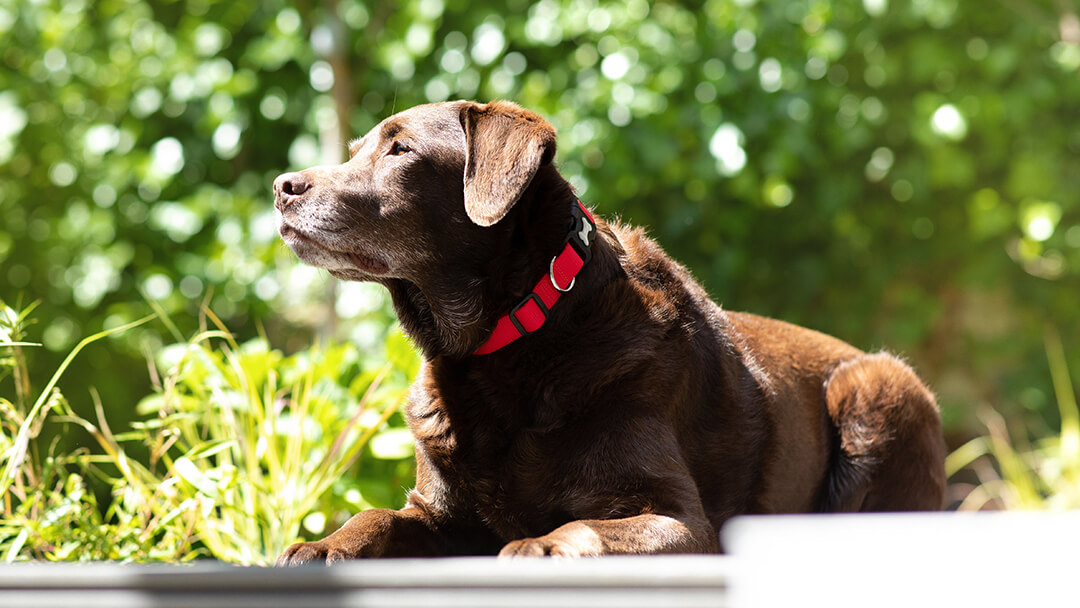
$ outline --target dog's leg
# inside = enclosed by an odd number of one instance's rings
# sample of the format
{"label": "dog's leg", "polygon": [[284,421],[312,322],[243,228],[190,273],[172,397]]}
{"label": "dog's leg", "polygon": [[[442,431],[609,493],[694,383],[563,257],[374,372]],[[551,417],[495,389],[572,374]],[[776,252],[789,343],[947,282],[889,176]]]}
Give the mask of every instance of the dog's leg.
{"label": "dog's leg", "polygon": [[841,365],[830,376],[825,394],[828,411],[837,431],[837,444],[819,503],[821,511],[883,511],[936,510],[942,508],[945,487],[944,464],[945,448],[942,438],[938,408],[932,394],[907,365],[886,352],[857,357]]}
{"label": "dog's leg", "polygon": [[373,509],[357,513],[339,529],[322,540],[295,544],[289,547],[277,561],[277,566],[294,566],[306,563],[323,561],[330,564],[348,559],[372,557],[418,557],[441,556],[468,551],[469,545],[476,545],[485,532],[471,529],[461,529],[445,524],[438,527],[424,510],[414,507],[407,507],[401,510]]}
{"label": "dog's leg", "polygon": [[702,553],[718,551],[717,534],[704,518],[684,519],[654,514],[644,514],[627,518],[607,520],[579,520],[568,523],[541,537],[516,540],[506,545],[500,553],[499,557],[521,557],[544,556],[575,557],[620,554]]}

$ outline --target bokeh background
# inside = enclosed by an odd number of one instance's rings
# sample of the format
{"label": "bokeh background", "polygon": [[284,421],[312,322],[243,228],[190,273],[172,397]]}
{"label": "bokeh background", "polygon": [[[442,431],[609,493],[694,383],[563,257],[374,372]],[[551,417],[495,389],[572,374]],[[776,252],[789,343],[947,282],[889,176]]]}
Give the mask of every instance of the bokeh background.
{"label": "bokeh background", "polygon": [[[1047,359],[1046,336],[1061,336],[1074,378],[1080,370],[1080,306],[1080,4],[1070,0],[808,0],[760,1],[443,0],[294,2],[239,0],[0,0],[0,297],[11,306],[40,299],[30,336],[44,347],[25,351],[39,388],[81,337],[143,317],[156,302],[185,336],[196,329],[203,302],[242,340],[262,333],[288,354],[319,340],[346,340],[377,360],[393,321],[385,292],[372,285],[335,283],[323,272],[300,265],[276,237],[270,184],[278,173],[343,159],[346,142],[398,109],[446,99],[511,99],[544,115],[559,131],[558,163],[585,202],[604,215],[643,225],[728,308],[774,316],[827,332],[866,349],[886,348],[905,355],[937,391],[952,448],[987,431],[979,411],[1003,414],[1015,437],[1036,439],[1055,434],[1061,414]],[[151,386],[145,363],[176,337],[157,321],[90,345],[64,376],[61,385],[73,404],[95,386],[110,420],[121,427]]]}

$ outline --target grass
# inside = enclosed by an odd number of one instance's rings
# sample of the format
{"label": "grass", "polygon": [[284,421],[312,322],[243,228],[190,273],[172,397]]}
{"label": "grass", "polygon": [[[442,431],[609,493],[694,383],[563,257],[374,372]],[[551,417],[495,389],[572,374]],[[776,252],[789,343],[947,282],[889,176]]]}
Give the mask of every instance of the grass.
{"label": "grass", "polygon": [[[408,342],[396,332],[386,342],[388,364],[364,370],[361,354],[351,345],[326,345],[288,356],[270,347],[265,337],[239,344],[210,310],[204,309],[203,329],[191,338],[161,350],[149,367],[154,390],[136,406],[140,420],[122,433],[109,428],[100,399],[92,392],[93,420],[77,413],[57,386],[65,369],[86,344],[147,321],[151,318],[88,337],[74,349],[33,402],[22,349],[37,347],[24,339],[32,306],[20,311],[0,305],[0,346],[9,352],[0,365],[16,387],[14,399],[0,397],[0,462],[3,466],[0,559],[186,561],[205,555],[240,564],[269,564],[286,547],[303,535],[316,535],[354,511],[396,499],[411,472],[411,440],[397,411],[419,363]],[[37,444],[44,424],[76,425],[91,434],[97,446],[68,454]],[[94,488],[107,488],[108,503],[99,505]]]}
{"label": "grass", "polygon": [[1058,435],[1027,442],[1023,433],[1010,432],[1004,418],[990,407],[982,407],[977,413],[988,431],[987,435],[973,439],[950,454],[946,462],[947,473],[950,477],[965,468],[973,470],[980,482],[960,504],[959,510],[980,510],[990,508],[1029,510],[1064,510],[1080,508],[1080,415],[1063,345],[1056,331],[1047,328],[1044,340],[1060,421]]}

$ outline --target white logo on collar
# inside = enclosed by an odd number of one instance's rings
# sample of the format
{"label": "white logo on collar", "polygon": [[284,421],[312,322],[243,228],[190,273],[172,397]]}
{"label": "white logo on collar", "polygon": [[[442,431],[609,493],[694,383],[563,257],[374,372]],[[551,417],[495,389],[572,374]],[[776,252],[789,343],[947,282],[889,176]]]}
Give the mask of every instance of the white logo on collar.
{"label": "white logo on collar", "polygon": [[585,246],[590,246],[590,236],[593,229],[592,225],[586,220],[584,218],[582,221],[583,226],[581,230],[577,233],[579,238]]}

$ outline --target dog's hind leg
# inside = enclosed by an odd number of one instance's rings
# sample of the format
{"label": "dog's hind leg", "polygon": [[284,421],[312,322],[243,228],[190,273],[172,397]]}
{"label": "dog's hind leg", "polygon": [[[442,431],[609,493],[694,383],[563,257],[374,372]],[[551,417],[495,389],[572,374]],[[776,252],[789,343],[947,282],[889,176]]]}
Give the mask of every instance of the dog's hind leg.
{"label": "dog's hind leg", "polygon": [[938,408],[932,394],[909,366],[886,352],[857,357],[843,363],[832,372],[825,387],[827,413],[835,430],[835,436],[831,462],[818,502],[820,511],[889,511],[934,510],[942,508],[945,488],[944,459],[945,453]]}

